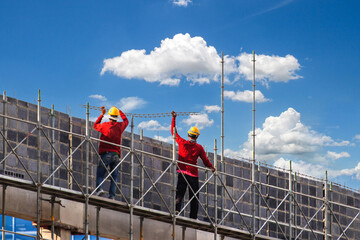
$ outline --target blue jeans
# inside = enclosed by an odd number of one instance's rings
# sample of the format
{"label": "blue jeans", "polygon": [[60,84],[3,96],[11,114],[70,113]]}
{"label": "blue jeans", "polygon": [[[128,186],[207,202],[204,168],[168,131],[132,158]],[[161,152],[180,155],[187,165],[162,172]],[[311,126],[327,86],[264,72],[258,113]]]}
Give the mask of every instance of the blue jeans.
{"label": "blue jeans", "polygon": [[[112,152],[109,152],[101,154],[101,158],[103,162],[103,164],[100,160],[99,163],[97,167],[96,186],[97,187],[100,185],[104,178],[106,171],[107,173],[106,168],[110,167],[109,171],[111,172],[117,165],[119,162],[119,158],[120,160],[119,154]],[[109,197],[115,197],[116,189],[116,185],[118,173],[118,169],[115,169],[111,175],[114,180],[113,182],[109,176],[110,182],[111,180],[109,192]],[[101,185],[98,190],[102,189]],[[104,166],[105,163],[106,169]]]}

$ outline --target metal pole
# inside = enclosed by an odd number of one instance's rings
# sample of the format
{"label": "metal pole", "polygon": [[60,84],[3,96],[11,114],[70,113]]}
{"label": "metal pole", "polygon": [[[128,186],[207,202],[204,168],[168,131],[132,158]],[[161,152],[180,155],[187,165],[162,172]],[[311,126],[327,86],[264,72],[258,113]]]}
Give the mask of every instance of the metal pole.
{"label": "metal pole", "polygon": [[6,191],[6,187],[8,186],[4,185],[3,184],[2,198],[3,196],[2,203],[2,231],[3,229],[2,234],[2,239],[5,239],[5,207]]}
{"label": "metal pole", "polygon": [[324,217],[324,224],[325,240],[329,240],[329,235],[328,237],[329,231],[328,221],[329,217],[328,215],[329,211],[329,208],[328,203],[329,205],[328,192],[328,178],[327,171],[325,171],[324,194],[324,204],[325,204],[324,208],[325,212]]}
{"label": "metal pole", "polygon": [[172,148],[173,154],[172,164],[173,164],[172,168],[173,172],[173,177],[172,181],[173,187],[173,224],[172,235],[172,239],[175,240],[176,235],[175,237],[176,218],[176,172],[177,168],[176,157],[176,129],[175,127],[172,129],[173,133],[173,144]]}
{"label": "metal pole", "polygon": [[[297,187],[297,174],[298,173],[294,172],[294,185],[293,200],[294,202],[294,198],[296,201],[296,195],[295,195],[298,190]],[[296,227],[294,228],[294,232],[295,234],[293,235],[297,235],[298,231],[297,230],[298,221],[297,220],[297,211],[295,207],[294,209],[294,224]]]}
{"label": "metal pole", "polygon": [[252,161],[252,224],[254,237],[253,237],[255,240],[256,227],[255,208],[255,85],[255,51],[253,51],[253,96],[253,135],[252,133],[253,138],[253,142]]}
{"label": "metal pole", "polygon": [[89,195],[89,162],[90,158],[89,149],[89,143],[90,139],[89,132],[89,103],[87,103],[86,112],[86,127],[85,132],[86,130],[86,137],[85,135],[86,141],[86,160],[85,179],[85,183],[86,187],[85,192],[85,222],[84,220],[85,228],[85,239],[88,239],[88,230],[89,224],[88,217]]}
{"label": "metal pole", "polygon": [[41,207],[41,174],[40,176],[41,168],[41,164],[40,166],[41,160],[41,148],[40,150],[41,142],[41,135],[40,131],[41,127],[41,92],[39,88],[38,92],[38,96],[37,113],[37,126],[38,130],[37,141],[37,156],[38,160],[37,165],[37,239],[40,240],[40,227]]}
{"label": "metal pole", "polygon": [[[145,154],[141,153],[141,164],[140,179],[140,197],[142,197],[144,192],[144,168],[143,170],[144,162],[144,155]],[[141,129],[140,136],[141,150],[144,151],[143,129]],[[144,199],[142,198],[141,203],[142,208],[144,205]]]}
{"label": "metal pole", "polygon": [[[208,213],[208,201],[209,203],[208,197],[209,199],[208,194],[208,184],[206,184],[205,189],[205,208]],[[208,172],[210,171],[206,170],[205,171],[205,183],[208,179]],[[208,153],[207,148],[206,146],[206,155],[208,158]]]}
{"label": "metal pole", "polygon": [[[2,194],[3,198],[2,203],[2,239],[5,239],[5,203],[6,189],[6,185],[3,185],[3,190]],[[6,113],[6,99],[7,101],[6,95],[6,91],[4,91],[3,94],[3,114],[5,117]],[[6,146],[5,139],[3,139],[3,152],[2,159],[4,159],[6,155]],[[3,117],[3,132],[6,137],[6,119],[7,118]],[[3,174],[5,174],[5,172],[6,166],[5,161],[3,161]]]}
{"label": "metal pole", "polygon": [[[328,231],[330,235],[329,238],[329,240],[333,239],[332,234],[332,229],[333,215],[331,211],[330,212],[329,223],[329,227]],[[332,183],[330,180],[329,193],[329,200],[332,201]],[[329,203],[329,210],[332,209],[332,205],[330,201]]]}
{"label": "metal pole", "polygon": [[142,237],[144,237],[143,232],[143,227],[144,217],[140,217],[140,240],[141,240],[145,239]]}
{"label": "metal pole", "polygon": [[97,206],[96,217],[96,239],[99,240],[99,224],[100,212],[100,208],[101,207]]}
{"label": "metal pole", "polygon": [[[224,153],[224,56],[222,51],[222,58],[221,62],[222,66],[221,87],[221,161],[220,168],[221,166],[220,172],[225,172]],[[224,196],[222,187],[222,185],[220,190],[221,192],[221,214],[220,218],[222,219],[223,218],[224,204]],[[223,175],[221,175],[221,177],[224,183]]]}
{"label": "metal pole", "polygon": [[[52,173],[54,171],[55,159],[55,153],[52,147],[51,150],[51,159],[50,172]],[[54,109],[54,105],[52,105],[52,108],[50,112],[51,118],[51,124],[52,128],[56,128],[55,127]],[[55,133],[54,129],[52,129],[51,132],[51,143],[54,144],[55,144]],[[51,178],[51,184],[54,185],[55,185],[55,181],[54,174]]]}
{"label": "metal pole", "polygon": [[[142,198],[144,193],[144,168],[143,170],[144,162],[144,155],[145,154],[141,153],[141,163],[140,180],[140,196],[142,199],[140,203],[143,208],[144,204],[144,199]],[[143,229],[144,217],[140,217],[140,240],[143,240]],[[140,134],[140,136],[141,150],[144,151],[143,129],[141,129]]]}
{"label": "metal pole", "polygon": [[[217,215],[218,210],[217,201],[217,173],[215,170],[214,183],[214,209],[215,207],[214,214],[214,240],[217,240]],[[214,167],[217,168],[217,143],[215,138],[214,143]]]}
{"label": "metal pole", "polygon": [[[73,125],[71,113],[71,108],[69,111],[69,137],[68,135],[69,141],[69,156],[70,156],[68,160],[68,167],[71,171],[72,169],[72,162],[73,142],[72,133],[73,129]],[[73,180],[71,176],[70,172],[68,172],[68,185],[69,189],[72,189],[72,184]]]}
{"label": "metal pole", "polygon": [[131,152],[130,175],[130,212],[129,235],[129,239],[132,240],[133,240],[133,194],[134,176],[133,172],[134,154],[134,118],[132,114],[131,121]]}
{"label": "metal pole", "polygon": [[293,194],[292,190],[293,188],[292,177],[292,163],[290,160],[289,179],[289,239],[292,239],[293,234],[291,233],[293,232],[292,225],[292,208],[293,210],[292,201]]}
{"label": "metal pole", "polygon": [[[6,113],[6,103],[7,99],[6,95],[6,91],[4,91],[3,94],[3,114],[5,117]],[[4,159],[6,155],[6,144],[4,138],[3,141],[3,154],[2,159]],[[6,119],[4,116],[3,121],[3,132],[6,137]],[[3,164],[3,169],[5,175],[6,164],[4,163],[7,161],[4,161]]]}
{"label": "metal pole", "polygon": [[54,209],[55,197],[56,196],[51,196],[51,201],[50,199],[51,203],[51,239],[54,239],[55,225]]}

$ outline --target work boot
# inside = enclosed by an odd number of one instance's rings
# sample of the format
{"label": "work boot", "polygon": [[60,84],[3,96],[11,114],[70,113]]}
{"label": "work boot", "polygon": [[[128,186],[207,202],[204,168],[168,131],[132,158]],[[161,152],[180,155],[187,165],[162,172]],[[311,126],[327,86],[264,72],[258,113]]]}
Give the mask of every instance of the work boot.
{"label": "work boot", "polygon": [[115,196],[111,196],[111,194],[108,198],[112,200],[115,200]]}
{"label": "work boot", "polygon": [[104,190],[102,189],[100,189],[96,191],[94,195],[98,196],[102,196],[104,194]]}

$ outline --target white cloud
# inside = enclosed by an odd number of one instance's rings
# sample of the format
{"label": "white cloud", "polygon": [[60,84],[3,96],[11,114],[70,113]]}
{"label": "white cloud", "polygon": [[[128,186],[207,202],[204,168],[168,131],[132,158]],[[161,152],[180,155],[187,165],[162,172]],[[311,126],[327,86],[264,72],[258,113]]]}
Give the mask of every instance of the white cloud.
{"label": "white cloud", "polygon": [[206,105],[205,104],[204,109],[207,113],[215,112],[216,113],[221,111],[221,107],[220,107],[217,105]]}
{"label": "white cloud", "polygon": [[172,136],[164,137],[155,135],[154,138],[155,139],[163,142],[167,142],[172,143],[173,141],[173,137]]}
{"label": "white cloud", "polygon": [[140,123],[139,122],[138,128],[147,130],[156,131],[170,131],[171,126],[170,125],[166,126],[162,126],[158,121],[154,120],[149,120],[151,121],[144,121]]}
{"label": "white cloud", "polygon": [[173,4],[179,6],[187,7],[189,3],[193,2],[190,0],[173,0]]}
{"label": "white cloud", "polygon": [[[248,90],[246,90],[242,92],[241,91],[237,91],[236,93],[233,91],[224,91],[224,98],[230,99],[233,101],[237,101],[250,103],[253,102],[253,92]],[[255,101],[259,103],[261,103],[269,101],[269,99],[265,98],[263,94],[259,90],[255,90]]]}
{"label": "white cloud", "polygon": [[[292,171],[295,172],[302,174],[306,174],[308,176],[319,178],[324,178],[326,169],[323,164],[314,164],[302,161],[296,162],[292,161],[291,166],[292,164]],[[280,168],[287,170],[289,170],[290,166],[289,160],[285,160],[284,158],[281,158],[276,161],[275,160],[274,166]]]}
{"label": "white cloud", "polygon": [[[325,176],[325,171],[328,171],[328,177],[333,178],[343,176],[354,176],[357,178],[356,179],[360,180],[360,161],[354,168],[337,170],[327,169],[327,167],[322,164],[314,164],[302,161],[296,162],[292,161],[292,169],[294,172],[298,172],[302,174],[307,174],[305,175],[320,178],[324,178]],[[285,160],[284,158],[279,158],[274,164],[274,166],[285,169],[285,170],[289,170],[289,160]]]}
{"label": "white cloud", "polygon": [[97,99],[98,100],[103,101],[107,101],[107,98],[104,96],[97,94],[93,94],[95,95],[90,95],[89,98]]}
{"label": "white cloud", "polygon": [[196,126],[200,129],[203,129],[204,127],[208,127],[212,125],[214,122],[214,120],[212,118],[211,121],[206,113],[201,113],[203,114],[195,115],[190,115],[186,120],[185,118],[182,122],[190,126]]}
{"label": "white cloud", "polygon": [[[301,69],[297,59],[293,56],[288,54],[284,57],[277,56],[259,55],[255,55],[256,63],[255,68],[255,72],[256,80],[261,82],[267,85],[269,81],[270,82],[287,82],[295,79],[302,78],[295,72]],[[235,59],[239,61],[239,65],[238,69],[240,74],[244,76],[248,80],[253,80],[253,72],[252,54],[243,53]]]}
{"label": "white cloud", "polygon": [[120,108],[123,112],[132,111],[132,110],[141,108],[148,103],[144,100],[138,97],[125,97],[127,98],[122,98],[118,103],[117,105],[120,105]]}
{"label": "white cloud", "polygon": [[360,141],[360,134],[357,134],[354,138],[358,141]]}
{"label": "white cloud", "polygon": [[350,154],[346,152],[336,153],[337,152],[327,151],[326,157],[331,160],[336,160],[342,158],[346,158],[350,157]]}
{"label": "white cloud", "polygon": [[[220,57],[214,46],[208,46],[206,41],[201,36],[191,37],[188,33],[184,34],[179,33],[172,38],[167,38],[161,41],[160,47],[155,47],[148,55],[144,49],[139,50],[133,49],[121,53],[121,55],[116,57],[105,59],[101,74],[108,72],[112,73],[117,76],[129,79],[142,79],[148,82],[155,82],[161,85],[178,86],[182,78],[194,84],[207,84],[213,81],[218,81],[220,76],[221,70]],[[266,85],[270,82],[287,82],[291,80],[301,78],[296,72],[300,70],[300,65],[295,57],[289,54],[284,57],[272,55],[256,55],[256,80],[261,82]],[[229,76],[236,81],[242,76],[251,81],[252,77],[252,54],[243,53],[238,56],[224,56],[225,80],[229,82]],[[187,4],[191,1],[185,0],[173,1],[179,4]]]}
{"label": "white cloud", "polygon": [[177,34],[171,39],[167,38],[161,41],[161,45],[148,54],[143,50],[130,50],[122,53],[121,56],[107,59],[104,60],[104,65],[101,73],[110,72],[120,77],[131,79],[133,78],[142,79],[149,82],[158,82],[163,85],[168,85],[173,86],[178,84],[180,76],[185,76],[188,81],[201,83],[210,82],[206,79],[213,79],[220,71],[220,58],[214,47],[208,46],[205,40],[200,37],[192,37],[188,34]]}
{"label": "white cloud", "polygon": [[172,78],[169,78],[161,80],[160,85],[174,86],[178,86],[180,83],[180,79]]}
{"label": "white cloud", "polygon": [[[292,108],[290,108],[277,116],[269,116],[262,125],[262,128],[258,128],[255,130],[256,138],[256,155],[258,160],[265,161],[272,160],[280,156],[289,155],[311,158],[311,161],[325,162],[328,161],[330,156],[334,159],[335,155],[338,156],[346,157],[346,153],[341,153],[338,155],[329,153],[328,156],[319,156],[319,153],[323,147],[350,146],[350,141],[335,141],[330,137],[317,132],[301,123],[300,118],[300,114]],[[248,134],[248,140],[243,144],[239,150],[235,152],[238,156],[249,158],[252,156],[252,147],[253,133],[251,130]]]}

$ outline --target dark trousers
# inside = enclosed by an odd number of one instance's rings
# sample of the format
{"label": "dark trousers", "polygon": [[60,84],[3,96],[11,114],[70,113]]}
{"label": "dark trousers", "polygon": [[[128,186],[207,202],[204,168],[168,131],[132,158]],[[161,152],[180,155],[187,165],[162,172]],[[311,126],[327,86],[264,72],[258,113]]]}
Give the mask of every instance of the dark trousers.
{"label": "dark trousers", "polygon": [[[118,173],[118,169],[114,170],[114,169],[119,162],[119,154],[112,152],[109,152],[101,154],[101,158],[104,163],[103,164],[100,160],[97,167],[96,182],[96,188],[100,185],[103,180],[106,172],[106,169],[107,168],[109,168],[110,173],[113,169],[114,171],[111,176],[113,177],[114,181],[113,181],[109,178],[111,182],[110,184],[109,193],[109,197],[115,197],[116,191],[116,184]],[[102,189],[101,185],[98,190]],[[107,167],[105,169],[104,165],[105,163],[105,165]]]}
{"label": "dark trousers", "polygon": [[[178,179],[176,193],[176,211],[181,211],[182,203],[186,190],[188,186],[182,174],[180,172],[178,175]],[[186,179],[189,183],[190,184],[189,188],[189,199],[190,199],[194,196],[193,191],[195,194],[199,189],[199,184],[198,177],[194,177],[184,174],[184,175]],[[191,200],[190,207],[190,218],[196,219],[197,218],[198,208],[198,201],[195,197]],[[196,194],[197,198],[199,198],[199,194]],[[190,187],[192,188],[193,192],[190,189]]]}

